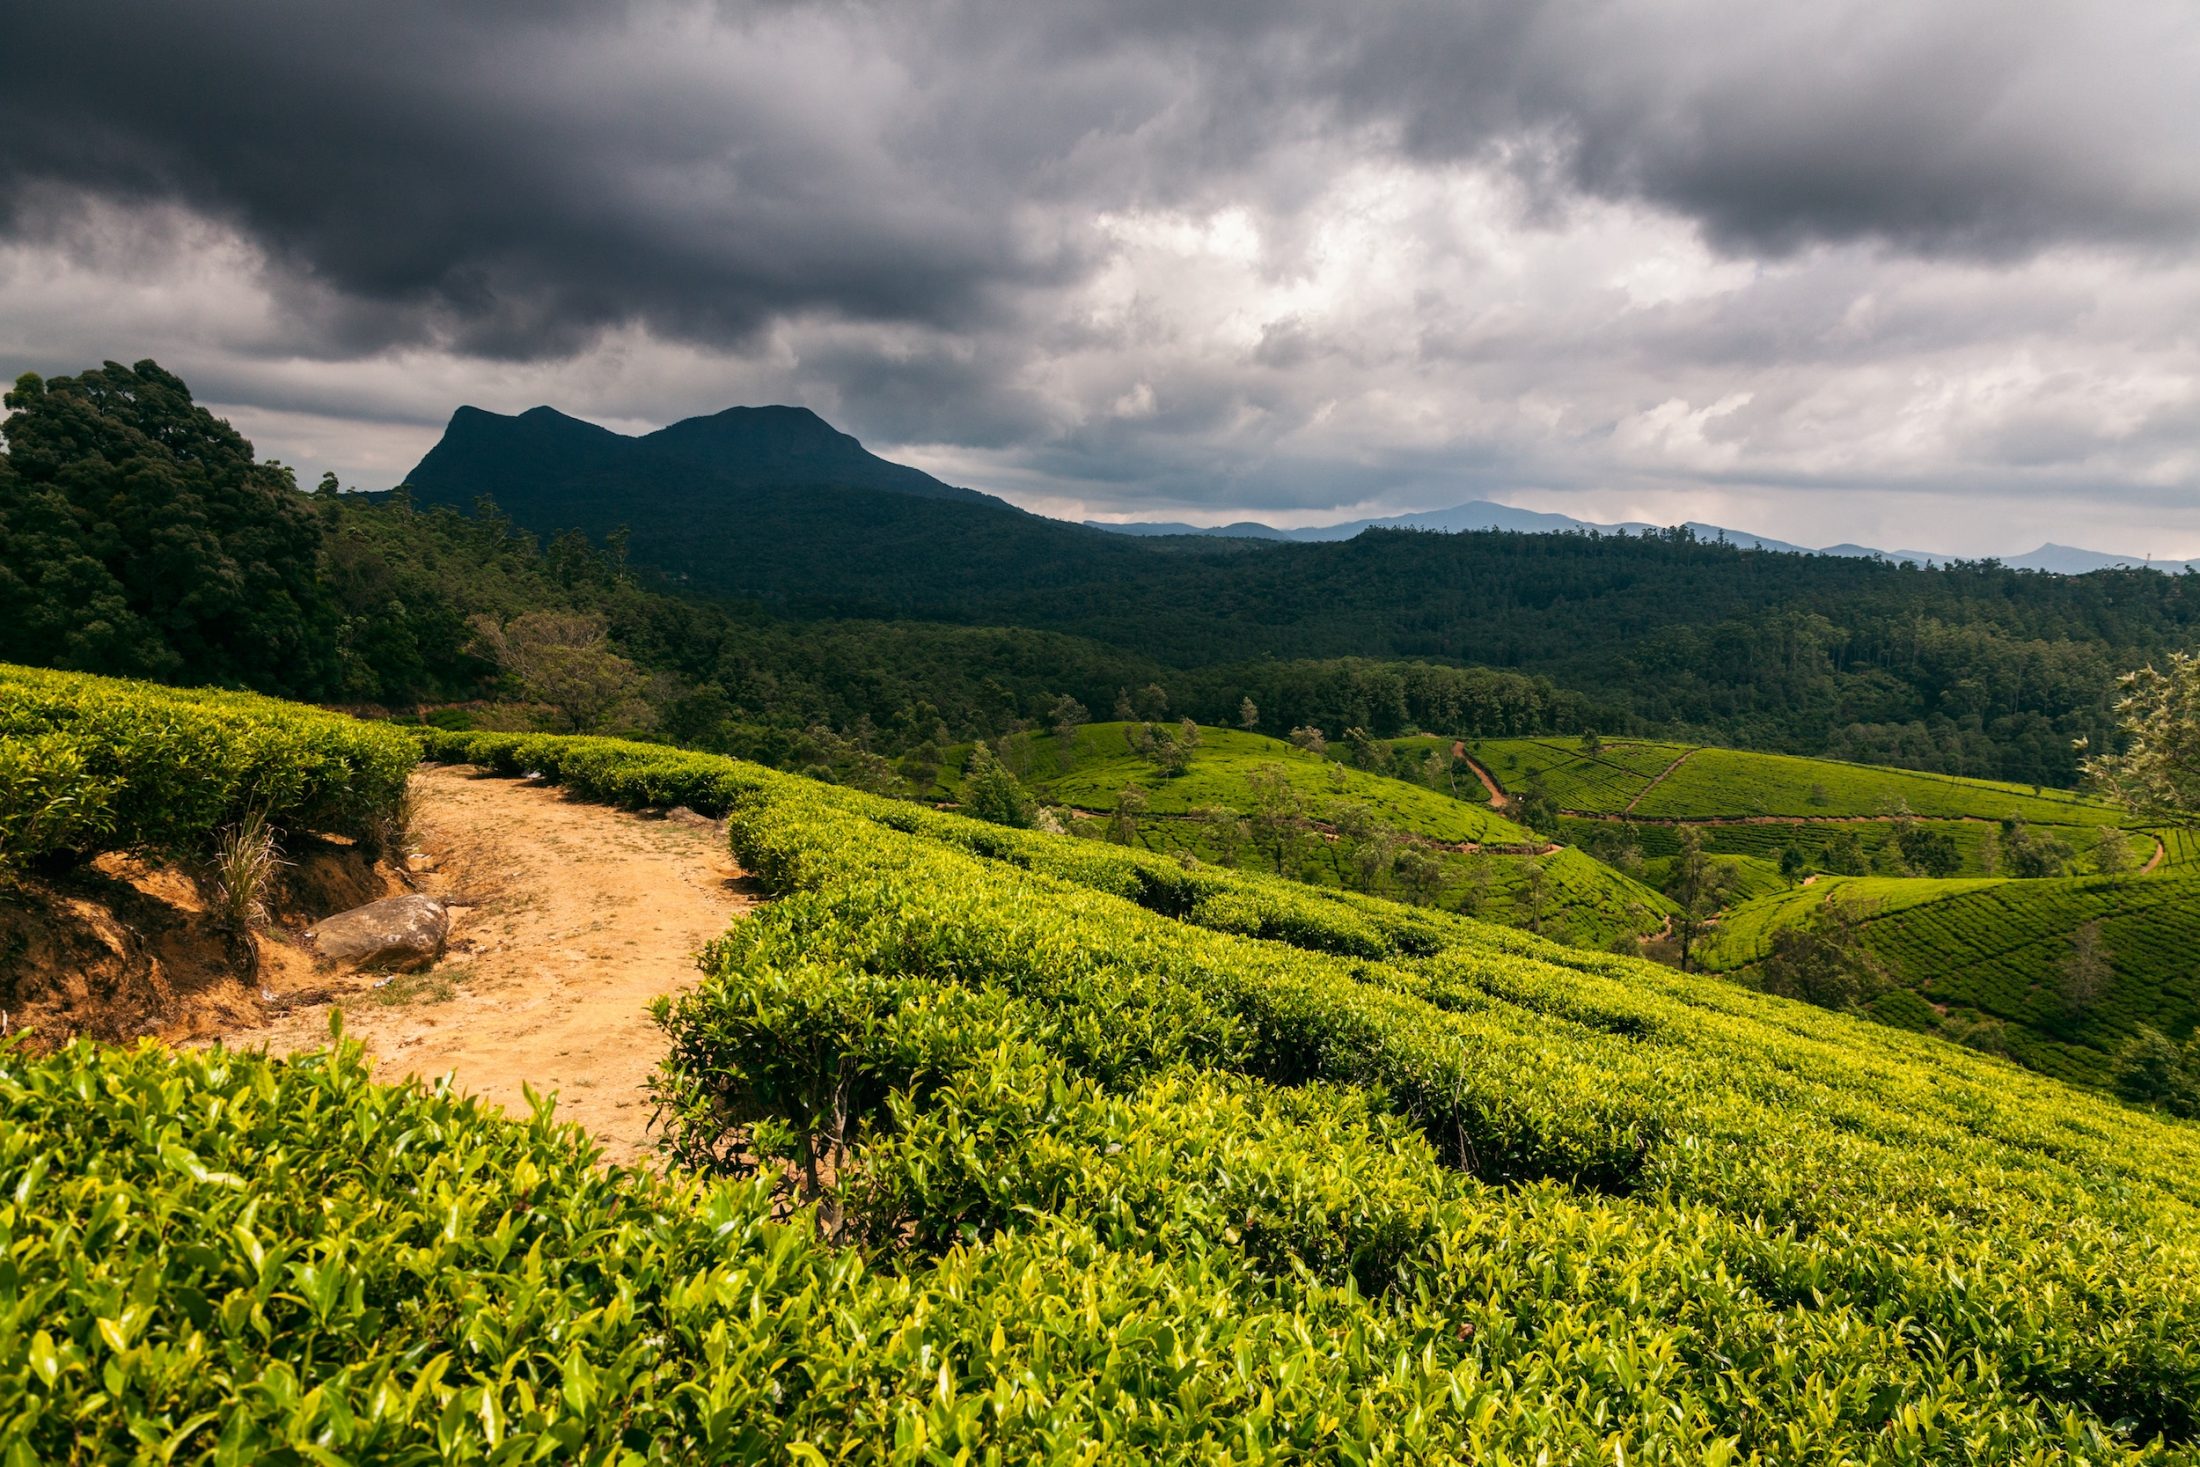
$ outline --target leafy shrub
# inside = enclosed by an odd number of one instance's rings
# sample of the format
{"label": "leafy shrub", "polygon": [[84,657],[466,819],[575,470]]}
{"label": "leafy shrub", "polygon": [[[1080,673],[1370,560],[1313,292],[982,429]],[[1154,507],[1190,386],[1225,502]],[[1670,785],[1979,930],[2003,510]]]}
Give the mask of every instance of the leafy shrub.
{"label": "leafy shrub", "polygon": [[57,851],[87,849],[99,844],[114,827],[113,803],[120,781],[95,774],[75,736],[44,733],[0,738],[0,872],[35,856]]}
{"label": "leafy shrub", "polygon": [[0,870],[46,855],[91,855],[106,849],[204,850],[219,830],[258,816],[281,828],[302,828],[372,840],[401,796],[418,749],[397,730],[255,695],[169,688],[90,676],[0,666]]}

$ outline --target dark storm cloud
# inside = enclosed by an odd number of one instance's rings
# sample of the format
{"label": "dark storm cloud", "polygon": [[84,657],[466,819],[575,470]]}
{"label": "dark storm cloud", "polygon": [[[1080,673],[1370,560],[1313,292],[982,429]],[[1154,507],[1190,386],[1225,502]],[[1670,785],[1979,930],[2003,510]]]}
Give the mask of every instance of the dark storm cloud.
{"label": "dark storm cloud", "polygon": [[[38,7],[15,19],[0,68],[0,205],[14,231],[55,229],[56,185],[115,200],[177,203],[234,224],[264,249],[343,352],[438,331],[460,349],[504,356],[569,352],[606,323],[637,319],[677,337],[735,342],[780,313],[823,307],[865,319],[969,320],[992,284],[1043,279],[1059,265],[1022,248],[998,220],[923,186],[886,141],[848,124],[867,61],[861,47],[821,30],[808,50],[776,61],[740,54],[740,36],[662,7],[602,18],[590,7],[463,7],[421,3],[330,8],[279,3],[149,7],[96,4]],[[713,75],[712,51],[735,64]]]}
{"label": "dark storm cloud", "polygon": [[[2137,505],[2200,497],[2200,362],[2183,322],[2200,306],[2200,12],[2179,0],[1763,4],[1756,0],[1133,0],[508,3],[221,1],[165,6],[82,0],[16,8],[0,61],[0,346],[8,372],[157,353],[282,450],[391,483],[459,400],[514,410],[542,400],[634,426],[747,400],[803,400],[876,444],[933,450],[928,468],[1078,510],[1421,508],[1481,494],[1734,484],[2067,494]],[[1612,519],[1656,511],[1619,501],[1584,507]]]}
{"label": "dark storm cloud", "polygon": [[1460,155],[1511,137],[1563,184],[1605,195],[1639,197],[1699,219],[1716,240],[1737,251],[1782,250],[1813,242],[1876,239],[1923,252],[2004,256],[2054,242],[2106,240],[2156,246],[2191,240],[2200,221],[2200,168],[2186,145],[2200,121],[2200,21],[2188,7],[2028,5],[1951,0],[1909,6],[1850,2],[1813,4],[1546,5],[1461,11],[1437,3],[1394,8],[1315,68],[1327,89],[1362,114],[1395,121],[1404,147],[1425,155]]}
{"label": "dark storm cloud", "polygon": [[2154,244],[2191,238],[2199,205],[2192,93],[2131,84],[2134,63],[2193,47],[2191,21],[2152,22],[2151,11],[1960,5],[1216,5],[666,6],[222,3],[128,7],[95,2],[31,7],[14,18],[0,68],[0,207],[17,233],[45,228],[65,191],[182,204],[241,228],[293,285],[292,305],[336,354],[427,336],[485,355],[565,354],[620,320],[693,341],[739,342],[776,317],[814,309],[857,320],[976,325],[1001,309],[1001,292],[1067,279],[1087,255],[1075,212],[1035,225],[1018,205],[1171,205],[1250,185],[1279,218],[1314,180],[1277,160],[1299,142],[1356,127],[1409,159],[1505,159],[1561,202],[1569,191],[1642,198],[1690,214],[1729,250],[1783,250],[1816,240],[1881,239],[1908,250],[2004,255],[2071,238]]}

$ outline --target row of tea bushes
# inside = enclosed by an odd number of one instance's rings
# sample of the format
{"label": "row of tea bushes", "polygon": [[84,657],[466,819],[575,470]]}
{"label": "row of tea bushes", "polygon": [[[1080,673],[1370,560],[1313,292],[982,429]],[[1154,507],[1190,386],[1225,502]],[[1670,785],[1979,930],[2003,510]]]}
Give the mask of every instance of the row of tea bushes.
{"label": "row of tea bushes", "polygon": [[1348,1289],[1359,1332],[1405,1330],[1445,1370],[1538,1385],[1536,1439],[1636,1460],[1724,1443],[1774,1460],[2019,1460],[2183,1451],[2200,1397],[2200,1202],[2195,1134],[1941,1045],[1625,959],[1572,952],[1481,924],[1085,843],[996,828],[730,763],[637,745],[556,740],[443,748],[629,803],[686,803],[728,816],[736,854],[783,895],[716,945],[706,982],[663,1012],[673,1046],[662,1086],[677,1154],[701,1168],[787,1162],[835,1235],[921,1274],[920,1256],[1024,1244],[1067,1228],[1154,1259],[1225,1269],[1248,1321]]}
{"label": "row of tea bushes", "polygon": [[83,857],[109,850],[189,851],[203,847],[217,831],[255,812],[280,826],[375,840],[394,814],[418,752],[412,741],[396,729],[250,694],[166,688],[159,685],[0,665],[0,872],[33,860]]}
{"label": "row of tea bushes", "polygon": [[[778,1224],[764,1183],[673,1184],[600,1169],[580,1136],[548,1119],[505,1121],[447,1093],[373,1085],[353,1049],[281,1063],[250,1055],[76,1046],[39,1058],[0,1048],[0,1270],[0,1459],[8,1463],[207,1462],[1425,1462],[1555,1459],[1726,1463],[1757,1454],[1717,1424],[1747,1399],[1771,1455],[1799,1461],[1772,1418],[1794,1400],[1818,1407],[1798,1443],[1883,1442],[1909,1458],[2020,1447],[2035,1462],[2120,1451],[2085,1422],[2044,1423],[1978,1381],[1889,1374],[1853,1346],[1854,1323],[1835,1313],[1760,1360],[1740,1360],[1717,1402],[1692,1399],[1697,1364],[1671,1352],[1666,1318],[1700,1289],[1654,1221],[1623,1227],[1554,1189],[1519,1200],[1465,1186],[1351,1094],[1169,1079],[1122,1103],[1087,1092],[1030,1180],[979,1168],[1018,1226],[918,1250],[831,1247],[807,1223]],[[1458,1248],[1447,1289],[1416,1299],[1383,1284]],[[1792,1372],[1839,1361],[1841,1379]]]}

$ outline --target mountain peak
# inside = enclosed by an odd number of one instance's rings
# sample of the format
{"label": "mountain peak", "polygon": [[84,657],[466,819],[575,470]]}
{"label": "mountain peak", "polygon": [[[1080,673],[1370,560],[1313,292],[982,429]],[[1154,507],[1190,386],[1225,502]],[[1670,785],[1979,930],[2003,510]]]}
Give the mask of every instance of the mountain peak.
{"label": "mountain peak", "polygon": [[806,406],[773,405],[729,407],[713,414],[683,419],[644,437],[644,441],[689,452],[701,447],[740,454],[829,453],[847,456],[851,468],[860,460],[870,461],[865,467],[886,463],[868,454],[854,437],[841,432]]}
{"label": "mountain peak", "polygon": [[408,479],[421,503],[466,508],[487,495],[522,525],[541,534],[577,527],[596,535],[626,523],[639,531],[647,523],[674,534],[702,512],[719,513],[763,493],[858,491],[960,501],[1007,513],[1020,513],[998,499],[941,482],[917,469],[880,458],[805,406],[775,404],[731,407],[713,414],[691,417],[639,437],[624,435],[542,404],[512,416],[463,405],[454,412],[445,433]]}

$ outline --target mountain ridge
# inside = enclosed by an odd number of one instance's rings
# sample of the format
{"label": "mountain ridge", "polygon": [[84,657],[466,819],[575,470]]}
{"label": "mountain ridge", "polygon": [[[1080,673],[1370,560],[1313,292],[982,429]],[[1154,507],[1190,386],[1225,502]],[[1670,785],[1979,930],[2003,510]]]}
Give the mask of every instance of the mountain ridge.
{"label": "mountain ridge", "polygon": [[683,483],[722,494],[768,488],[867,489],[990,507],[1020,515],[1026,512],[989,494],[944,483],[920,470],[878,457],[805,406],[739,406],[684,419],[643,435],[625,435],[543,404],[509,416],[465,404],[454,411],[442,436],[404,480],[418,500],[465,509],[484,492],[502,504],[525,471],[527,496],[572,510],[585,510],[588,485],[574,482],[577,475],[610,476],[610,487],[631,490]]}
{"label": "mountain ridge", "polygon": [[[1351,540],[1369,529],[1469,532],[1642,534],[1668,528],[1643,521],[1601,522],[1478,499],[1445,508],[1287,529],[1248,519],[1210,527],[1178,522],[1056,520],[877,455],[805,405],[735,406],[677,421],[645,434],[629,436],[542,404],[511,416],[463,404],[405,482],[420,501],[467,510],[484,493],[529,528],[546,534],[573,527],[598,536],[624,523],[622,507],[679,513],[683,496],[707,511],[723,511],[725,496],[798,491],[868,491],[983,507],[1017,516],[1029,524],[1057,525],[1126,539],[1185,538],[1305,544]],[[1762,551],[1940,565],[1959,560],[1996,559],[2008,567],[2072,575],[2113,568],[2150,568],[2169,574],[2200,571],[2200,561],[2154,560],[2050,542],[2015,557],[1963,556],[1909,549],[1888,550],[1852,542],[1812,546],[1697,520],[1683,524],[1699,538]],[[848,501],[849,512],[876,523],[878,506]],[[666,483],[687,487],[663,505]]]}
{"label": "mountain ridge", "polygon": [[[1248,519],[1210,528],[1180,522],[1082,521],[1089,528],[1141,538],[1188,536],[1312,543],[1348,540],[1369,529],[1419,529],[1450,533],[1490,529],[1537,533],[1589,532],[1638,534],[1666,528],[1643,521],[1595,522],[1557,512],[1535,511],[1486,500],[1476,500],[1443,509],[1344,521],[1335,524],[1281,529]],[[2012,557],[1962,556],[1911,549],[1886,550],[1853,542],[1815,547],[1705,522],[1687,521],[1684,526],[1704,540],[1724,540],[1745,549],[1938,565],[1958,560],[1997,559],[2009,567],[2075,575],[2103,569],[2151,568],[2170,574],[2200,570],[2200,561],[2156,560],[2046,542],[2031,552]]]}

